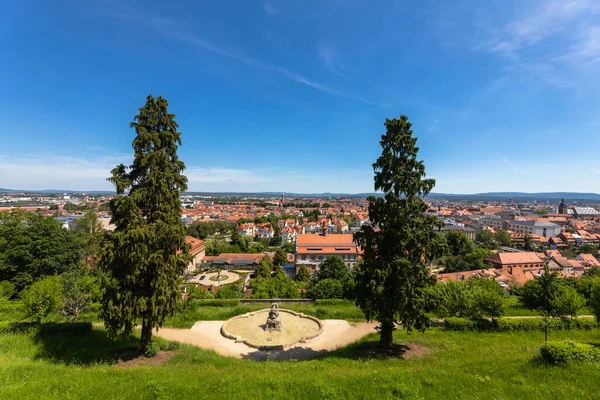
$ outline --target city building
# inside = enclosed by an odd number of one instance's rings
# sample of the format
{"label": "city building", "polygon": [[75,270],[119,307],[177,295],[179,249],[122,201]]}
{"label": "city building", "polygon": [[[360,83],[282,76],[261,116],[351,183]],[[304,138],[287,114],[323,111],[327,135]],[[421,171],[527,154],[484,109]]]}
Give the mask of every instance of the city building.
{"label": "city building", "polygon": [[353,240],[353,235],[349,234],[324,234],[320,235],[310,234],[299,234],[297,238],[295,262],[297,270],[303,264],[313,275],[317,272],[320,264],[326,260],[329,256],[336,256],[340,257],[348,268],[354,268],[359,260],[359,251],[358,247]]}
{"label": "city building", "polygon": [[542,236],[548,238],[552,238],[558,236],[561,232],[561,227],[558,225],[553,223],[534,220],[516,220],[512,220],[506,221],[506,229],[519,234],[537,235]]}

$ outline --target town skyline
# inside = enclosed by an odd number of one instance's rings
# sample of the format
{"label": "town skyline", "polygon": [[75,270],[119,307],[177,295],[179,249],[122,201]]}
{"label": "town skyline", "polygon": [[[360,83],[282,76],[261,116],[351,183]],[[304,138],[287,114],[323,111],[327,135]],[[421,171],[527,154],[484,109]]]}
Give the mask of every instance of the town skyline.
{"label": "town skyline", "polygon": [[[10,3],[2,17],[0,50],[12,61],[1,66],[0,135],[4,147],[0,155],[0,187],[21,189],[66,188],[73,190],[107,190],[111,186],[105,180],[113,166],[130,159],[129,145],[135,134],[127,125],[148,93],[166,97],[182,132],[181,158],[186,164],[190,191],[264,191],[361,193],[372,191],[372,161],[377,156],[384,120],[405,114],[411,120],[428,176],[437,179],[435,191],[445,193],[473,193],[499,191],[554,191],[590,192],[600,187],[600,166],[594,150],[600,145],[598,109],[600,105],[598,30],[595,23],[600,8],[590,0],[511,2],[512,7],[468,0],[455,3],[409,4],[378,1],[368,3],[331,1],[285,2],[267,0],[241,3],[232,9],[219,4],[166,6],[159,1],[131,1],[126,4],[114,1],[60,2],[52,5],[36,1]],[[575,151],[556,151],[568,145]]]}

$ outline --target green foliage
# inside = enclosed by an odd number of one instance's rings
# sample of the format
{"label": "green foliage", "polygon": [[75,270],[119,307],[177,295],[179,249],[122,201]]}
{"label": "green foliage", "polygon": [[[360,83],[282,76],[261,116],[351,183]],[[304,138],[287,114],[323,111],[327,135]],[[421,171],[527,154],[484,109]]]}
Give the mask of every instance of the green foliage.
{"label": "green foliage", "polygon": [[167,350],[170,351],[174,351],[179,349],[180,347],[180,342],[178,341],[171,341],[168,343]]}
{"label": "green foliage", "polygon": [[207,222],[196,222],[190,225],[187,229],[188,235],[192,236],[199,239],[205,239],[218,233],[223,235],[231,233],[235,230],[235,224],[230,224],[223,221],[209,221]]}
{"label": "green foliage", "polygon": [[264,256],[259,263],[255,272],[255,274],[257,278],[269,278],[273,269],[273,264],[272,259],[268,256]]}
{"label": "green foliage", "polygon": [[58,308],[61,303],[61,296],[63,289],[61,280],[59,276],[52,276],[43,279],[36,282],[27,289],[25,291],[21,298],[26,316],[35,318],[38,322],[40,321]]}
{"label": "green foliage", "polygon": [[545,363],[552,365],[564,365],[569,363],[582,362],[600,362],[600,350],[595,346],[588,344],[579,343],[569,340],[563,341],[555,341],[546,343],[540,347],[540,356]]}
{"label": "green foliage", "polygon": [[215,297],[218,299],[238,299],[243,297],[243,293],[240,290],[239,286],[236,284],[230,284],[232,285],[227,285],[220,288],[217,293]]}
{"label": "green foliage", "polygon": [[439,283],[434,286],[431,291],[432,303],[432,310],[440,317],[465,317],[476,320],[486,318],[491,318],[493,325],[495,320],[501,317],[505,314],[508,301],[508,296],[497,282],[483,278],[473,278],[465,282],[459,281],[453,281],[446,283]]}
{"label": "green foliage", "polygon": [[445,267],[443,272],[455,272],[476,270],[488,268],[486,264],[485,259],[490,257],[494,254],[488,249],[478,247],[473,249],[468,253],[455,256],[447,256],[442,258],[440,263]]}
{"label": "green foliage", "polygon": [[162,324],[166,316],[173,312],[177,302],[179,279],[190,259],[185,238],[186,232],[180,220],[180,192],[187,190],[187,179],[182,173],[186,165],[177,157],[177,150],[181,142],[181,133],[177,131],[178,125],[169,111],[166,99],[149,95],[144,106],[139,111],[131,125],[137,133],[133,141],[134,157],[133,163],[128,167],[122,164],[112,169],[112,175],[108,180],[115,185],[118,196],[110,202],[112,221],[116,227],[104,247],[100,265],[105,274],[102,316],[109,333],[114,336],[130,334],[136,321],[142,319],[141,348],[145,349],[150,344],[153,328]]}
{"label": "green foliage", "polygon": [[504,315],[508,297],[501,286],[496,282],[492,280],[483,278],[471,278],[468,283],[473,299],[471,316],[481,318],[491,318],[492,325],[495,325],[496,320]]}
{"label": "green foliage", "polygon": [[476,240],[479,244],[485,248],[490,249],[494,249],[496,248],[498,244],[495,236],[491,231],[487,230],[483,230],[476,234]]}
{"label": "green foliage", "polygon": [[285,275],[278,274],[268,278],[258,278],[252,282],[253,294],[249,297],[258,299],[281,298],[299,298],[298,289],[294,281]]}
{"label": "green foliage", "polygon": [[308,282],[311,280],[311,276],[305,265],[301,265],[298,269],[297,274],[296,272],[295,280],[299,282]]}
{"label": "green foliage", "polygon": [[339,280],[328,278],[323,279],[319,279],[315,285],[308,291],[308,297],[315,299],[343,299],[345,295],[345,290],[343,282]]}
{"label": "green foliage", "polygon": [[586,300],[583,296],[579,294],[575,288],[565,285],[554,300],[554,306],[557,310],[556,314],[562,316],[568,316],[572,318],[576,318],[579,314],[581,309],[586,305]]}
{"label": "green foliage", "polygon": [[144,356],[148,358],[151,358],[156,356],[160,350],[160,345],[161,344],[156,341],[152,341],[145,347],[144,352]]}
{"label": "green foliage", "polygon": [[579,253],[584,254],[589,254],[596,255],[598,252],[598,247],[595,245],[591,243],[586,243],[579,247]]}
{"label": "green foliage", "polygon": [[187,301],[189,302],[193,300],[199,300],[212,299],[214,298],[213,294],[206,290],[199,289],[198,287],[194,285],[195,286],[188,286],[187,289],[187,296],[188,294]]}
{"label": "green foliage", "polygon": [[0,281],[0,299],[9,299],[15,294],[16,290],[15,291],[15,286],[12,282],[4,280],[6,281]]}
{"label": "green foliage", "polygon": [[511,246],[511,240],[510,235],[507,231],[500,229],[495,232],[495,240],[499,245],[504,246]]}
{"label": "green foliage", "polygon": [[337,256],[329,256],[324,262],[319,265],[319,270],[317,273],[317,281],[328,279],[336,280],[343,283],[346,282],[352,278],[351,274],[349,270],[346,266],[341,258]]}
{"label": "green foliage", "polygon": [[43,217],[36,214],[19,211],[0,212],[0,280],[10,280],[15,286],[18,293],[41,277],[62,273],[76,266],[83,254],[82,240],[73,232],[64,229],[58,221],[51,217]]}
{"label": "green foliage", "polygon": [[417,160],[418,147],[407,117],[403,115],[398,119],[385,119],[386,132],[381,138],[382,154],[373,165],[375,190],[383,192],[383,197],[369,197],[369,219],[377,231],[371,226],[364,226],[355,235],[355,239],[364,250],[363,262],[357,267],[356,284],[356,294],[357,304],[364,312],[367,319],[380,321],[380,348],[390,349],[393,341],[392,333],[398,322],[410,332],[414,329],[425,330],[428,321],[425,312],[427,287],[435,282],[429,273],[428,263],[440,255],[443,241],[435,230],[442,225],[435,217],[424,215],[429,206],[421,199],[430,192],[436,183],[433,179],[425,179],[425,168],[423,162]]}
{"label": "green foliage", "polygon": [[79,234],[83,241],[84,245],[84,261],[92,263],[99,253],[104,239],[104,230],[100,221],[94,211],[88,211],[81,217],[76,220],[74,225],[73,230]]}
{"label": "green foliage", "polygon": [[590,295],[588,303],[593,313],[598,321],[600,322],[600,279],[596,278],[593,282],[590,288]]}
{"label": "green foliage", "polygon": [[444,319],[442,324],[444,328],[450,331],[486,331],[509,332],[532,331],[539,331],[543,332],[547,330],[557,331],[570,330],[584,330],[588,331],[598,327],[598,323],[593,318],[580,318],[572,320],[568,320],[557,318],[551,318],[547,320],[543,318],[501,318],[493,323],[489,320],[485,319],[472,319],[453,317],[449,317]]}
{"label": "green foliage", "polygon": [[275,251],[275,254],[273,260],[273,264],[276,266],[281,266],[285,264],[287,264],[287,254],[283,249],[279,248]]}
{"label": "green foliage", "polygon": [[456,256],[464,255],[473,251],[474,247],[473,243],[464,232],[455,230],[451,230],[445,234],[445,238],[451,255]]}

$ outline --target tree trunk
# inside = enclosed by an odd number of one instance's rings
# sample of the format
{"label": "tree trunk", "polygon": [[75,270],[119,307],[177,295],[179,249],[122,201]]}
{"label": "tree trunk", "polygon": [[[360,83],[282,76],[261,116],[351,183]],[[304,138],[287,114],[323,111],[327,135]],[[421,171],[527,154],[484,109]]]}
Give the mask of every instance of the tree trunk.
{"label": "tree trunk", "polygon": [[142,329],[141,336],[140,349],[142,352],[146,350],[152,339],[152,328],[153,328],[151,323],[150,318],[148,318],[144,317],[142,321]]}
{"label": "tree trunk", "polygon": [[380,328],[380,335],[379,348],[382,350],[391,350],[393,342],[393,337],[392,335],[394,327],[394,322],[382,322]]}

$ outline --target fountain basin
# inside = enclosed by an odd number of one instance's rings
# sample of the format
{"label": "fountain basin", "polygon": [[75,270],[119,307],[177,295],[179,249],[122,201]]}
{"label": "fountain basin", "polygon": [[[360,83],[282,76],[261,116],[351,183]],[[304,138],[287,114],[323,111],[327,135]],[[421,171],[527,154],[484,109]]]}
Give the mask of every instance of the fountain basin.
{"label": "fountain basin", "polygon": [[297,343],[311,339],[321,334],[323,330],[323,326],[322,322],[311,316],[289,310],[279,309],[279,313],[282,327],[281,331],[275,331],[269,332],[265,331],[265,324],[270,311],[269,309],[265,309],[234,317],[226,321],[221,328],[221,334],[225,337],[245,344],[251,347],[263,350],[280,350],[285,349]]}

